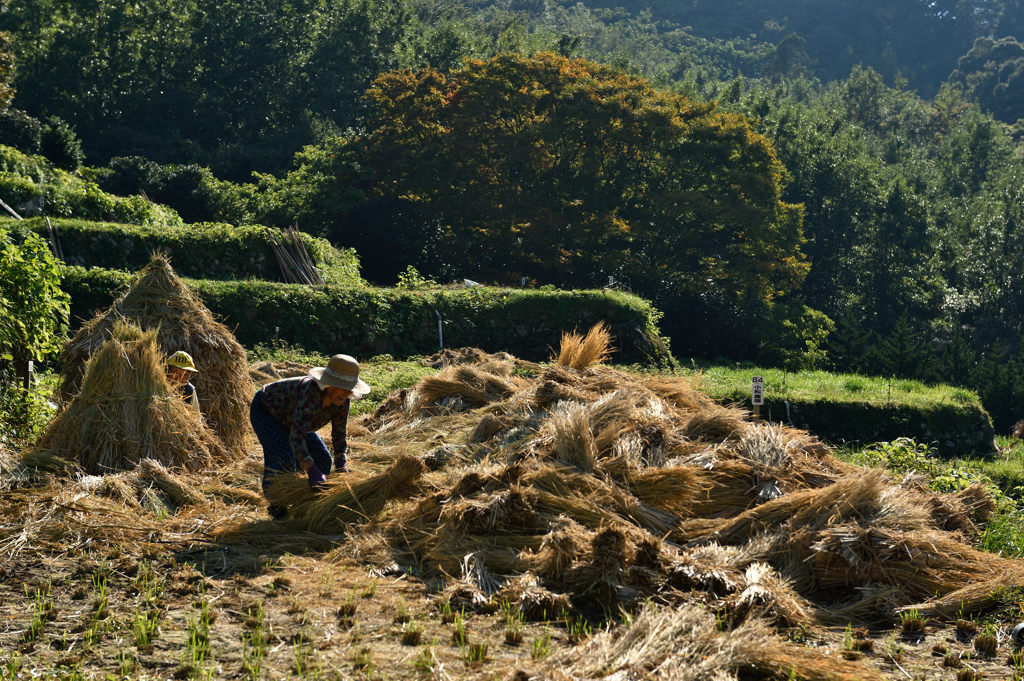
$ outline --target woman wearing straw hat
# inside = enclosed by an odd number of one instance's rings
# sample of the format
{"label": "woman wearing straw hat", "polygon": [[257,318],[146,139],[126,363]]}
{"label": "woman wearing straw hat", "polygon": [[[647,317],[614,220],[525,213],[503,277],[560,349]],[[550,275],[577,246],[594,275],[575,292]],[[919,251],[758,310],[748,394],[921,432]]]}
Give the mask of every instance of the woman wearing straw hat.
{"label": "woman wearing straw hat", "polygon": [[[353,357],[340,354],[332,357],[326,367],[313,368],[306,377],[289,378],[270,383],[255,394],[250,407],[250,420],[264,451],[263,489],[265,493],[276,476],[283,472],[306,471],[311,489],[325,484],[327,472],[347,472],[347,423],[351,401],[370,393],[370,387],[358,377],[359,365]],[[332,427],[333,457],[316,431],[329,423]],[[271,504],[269,511],[276,520],[286,517],[286,509]]]}

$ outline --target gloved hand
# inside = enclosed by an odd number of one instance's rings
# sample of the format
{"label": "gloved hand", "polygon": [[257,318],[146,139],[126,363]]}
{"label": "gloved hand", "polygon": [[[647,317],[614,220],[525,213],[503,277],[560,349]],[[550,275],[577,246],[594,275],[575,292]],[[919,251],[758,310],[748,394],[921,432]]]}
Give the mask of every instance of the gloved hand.
{"label": "gloved hand", "polygon": [[326,481],[326,477],[314,463],[308,470],[307,473],[309,480],[310,488],[314,490],[321,490],[325,487]]}
{"label": "gloved hand", "polygon": [[346,452],[337,453],[334,458],[334,467],[333,471],[336,473],[342,472],[343,473],[347,473],[347,459]]}

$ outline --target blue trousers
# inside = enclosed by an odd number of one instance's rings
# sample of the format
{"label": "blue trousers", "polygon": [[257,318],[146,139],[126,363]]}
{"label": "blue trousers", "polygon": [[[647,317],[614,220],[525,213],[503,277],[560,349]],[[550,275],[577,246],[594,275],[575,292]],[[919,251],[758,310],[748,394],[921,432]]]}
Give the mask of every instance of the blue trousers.
{"label": "blue trousers", "polygon": [[[263,449],[264,457],[264,470],[262,486],[265,493],[275,476],[285,472],[303,472],[289,441],[289,428],[278,422],[261,403],[262,394],[258,391],[250,406],[250,421]],[[331,453],[322,439],[316,432],[309,432],[306,437],[307,449],[314,463],[325,475],[330,474],[333,463]]]}

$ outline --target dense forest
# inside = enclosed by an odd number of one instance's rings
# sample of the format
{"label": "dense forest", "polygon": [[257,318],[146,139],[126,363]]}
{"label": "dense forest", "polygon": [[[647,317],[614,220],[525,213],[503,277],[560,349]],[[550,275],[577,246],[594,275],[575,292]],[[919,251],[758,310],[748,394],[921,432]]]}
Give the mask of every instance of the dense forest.
{"label": "dense forest", "polygon": [[292,3],[12,0],[0,9],[0,143],[36,154],[116,195],[139,194],[171,206],[188,222],[293,224],[359,251],[367,280],[388,285],[409,266],[440,280],[465,277],[492,283],[592,287],[613,281],[656,301],[677,355],[757,360],[794,368],[818,366],[975,386],[1003,428],[1012,420],[1024,391],[1013,379],[1024,367],[1024,9],[1018,0],[965,3],[938,1],[603,2],[412,0],[298,0]]}

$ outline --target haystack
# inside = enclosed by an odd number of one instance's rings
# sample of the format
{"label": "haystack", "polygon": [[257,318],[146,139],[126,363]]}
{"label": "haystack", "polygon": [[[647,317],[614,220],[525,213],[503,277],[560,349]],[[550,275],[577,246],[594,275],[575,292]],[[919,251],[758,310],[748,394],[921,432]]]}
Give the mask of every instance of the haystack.
{"label": "haystack", "polygon": [[167,384],[156,330],[143,331],[137,326],[119,320],[112,325],[109,338],[87,362],[81,390],[51,423],[30,455],[36,457],[54,455],[76,462],[87,473],[97,475],[135,467],[145,460],[151,460],[167,467],[195,471],[207,468],[215,461],[229,460],[230,455],[219,439]]}
{"label": "haystack", "polygon": [[206,423],[233,453],[241,454],[249,439],[248,409],[253,391],[244,348],[237,342],[228,328],[217,321],[197,296],[176,276],[167,257],[157,254],[136,278],[130,288],[107,310],[86,323],[65,346],[59,358],[63,365],[58,399],[65,405],[79,392],[86,363],[110,337],[116,321],[125,319],[145,329],[155,329],[159,354],[164,357],[180,349],[192,354],[199,371],[192,379],[198,393]]}
{"label": "haystack", "polygon": [[[292,521],[282,524],[234,522],[215,534],[226,543],[267,543],[301,535],[303,541],[358,537],[361,530],[380,538],[381,561],[408,565],[445,584],[446,598],[484,609],[501,602],[526,617],[560,616],[563,610],[597,616],[654,602],[681,609],[697,602],[731,630],[699,642],[695,653],[721,654],[720,644],[748,646],[740,632],[754,633],[758,642],[723,667],[775,669],[781,664],[814,667],[820,660],[777,649],[768,629],[804,624],[890,621],[899,609],[916,605],[941,616],[949,613],[955,597],[964,613],[981,611],[999,602],[992,592],[1013,584],[1024,563],[978,552],[968,542],[992,513],[992,500],[980,486],[954,494],[936,494],[913,478],[891,479],[884,470],[866,470],[839,461],[825,444],[799,429],[753,423],[740,409],[719,405],[698,392],[693,378],[634,375],[595,363],[608,353],[599,333],[567,338],[566,362],[523,372],[513,358],[470,353],[448,358],[441,372],[392,397],[351,441],[349,475],[333,476],[323,492],[311,493],[305,475],[285,474],[269,491],[273,502],[288,507]],[[145,476],[191,514],[193,498],[232,498],[204,484],[190,489],[152,466]],[[687,657],[670,656],[650,663],[671,671]],[[579,671],[589,671],[580,659],[569,663]],[[254,495],[258,476],[244,486]]]}

